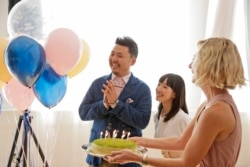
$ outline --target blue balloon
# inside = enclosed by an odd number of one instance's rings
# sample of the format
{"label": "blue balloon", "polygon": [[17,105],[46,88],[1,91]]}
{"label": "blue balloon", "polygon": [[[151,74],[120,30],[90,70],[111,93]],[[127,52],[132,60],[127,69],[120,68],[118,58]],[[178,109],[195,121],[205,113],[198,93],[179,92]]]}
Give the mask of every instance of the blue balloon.
{"label": "blue balloon", "polygon": [[27,36],[19,36],[15,38],[8,44],[8,45],[6,49],[5,56],[5,62],[8,69],[13,76],[25,86],[29,87],[33,86],[36,81],[43,70],[44,67],[46,63],[46,59],[45,52],[42,46],[35,40]]}
{"label": "blue balloon", "polygon": [[65,95],[67,86],[67,76],[65,75],[61,76],[56,73],[49,65],[50,64],[46,64],[46,65],[43,72],[42,72],[37,81],[34,85],[33,88],[35,95],[40,102],[46,107],[51,108],[55,106],[62,100]]}

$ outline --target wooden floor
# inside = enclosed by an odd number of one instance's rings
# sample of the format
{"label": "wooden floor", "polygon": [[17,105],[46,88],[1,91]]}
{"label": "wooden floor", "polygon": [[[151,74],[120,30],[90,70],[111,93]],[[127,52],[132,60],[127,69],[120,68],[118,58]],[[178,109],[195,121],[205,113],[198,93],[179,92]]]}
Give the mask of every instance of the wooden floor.
{"label": "wooden floor", "polygon": [[[84,122],[79,119],[78,112],[64,111],[60,111],[52,112],[48,111],[42,112],[31,111],[30,115],[32,118],[31,126],[44,154],[49,167],[87,167],[85,162],[86,152],[81,148],[82,144],[88,143],[88,139],[92,122]],[[7,167],[8,161],[10,160],[11,150],[19,119],[22,114],[21,112],[5,111],[0,116],[0,167]],[[250,153],[250,147],[249,143],[250,139],[250,118],[249,114],[242,114],[243,136],[243,142],[241,152],[237,166],[238,167],[249,167],[250,161],[249,157]],[[42,159],[34,142],[33,138],[29,134],[28,151],[28,158],[23,158],[28,160],[28,167],[43,167]],[[23,129],[24,124],[21,124],[20,130],[16,146],[14,152],[14,156],[11,162],[11,166],[15,166],[19,151],[22,145]],[[149,125],[143,132],[144,136],[153,137],[154,130],[154,126],[152,119]],[[149,150],[148,152],[149,156],[161,156],[159,150]]]}

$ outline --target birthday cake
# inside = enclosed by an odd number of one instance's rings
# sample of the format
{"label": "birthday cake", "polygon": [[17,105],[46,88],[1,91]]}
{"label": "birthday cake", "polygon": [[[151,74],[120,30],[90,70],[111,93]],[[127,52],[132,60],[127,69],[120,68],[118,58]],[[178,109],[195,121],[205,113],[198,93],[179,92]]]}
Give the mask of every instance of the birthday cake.
{"label": "birthday cake", "polygon": [[91,149],[92,152],[98,154],[107,155],[111,154],[112,151],[116,151],[124,149],[129,149],[136,152],[137,150],[137,145],[134,141],[125,139],[115,138],[99,138],[101,139],[97,139],[92,142]]}

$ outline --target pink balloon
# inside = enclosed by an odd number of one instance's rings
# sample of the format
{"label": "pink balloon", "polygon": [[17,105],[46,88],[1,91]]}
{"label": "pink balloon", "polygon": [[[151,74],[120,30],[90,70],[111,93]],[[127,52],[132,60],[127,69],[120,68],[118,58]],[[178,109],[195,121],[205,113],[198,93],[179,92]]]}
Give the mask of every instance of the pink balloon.
{"label": "pink balloon", "polygon": [[50,65],[56,73],[60,75],[64,75],[68,73],[76,64],[80,58],[82,50],[82,44],[80,39],[72,30],[65,28],[58,28],[51,32],[48,36],[45,42],[45,49],[47,60]]}
{"label": "pink balloon", "polygon": [[14,78],[12,78],[8,83],[3,86],[3,94],[6,100],[17,109],[21,111],[23,111],[29,108],[33,102],[35,98],[35,95],[32,88],[27,87],[22,84],[17,80]]}

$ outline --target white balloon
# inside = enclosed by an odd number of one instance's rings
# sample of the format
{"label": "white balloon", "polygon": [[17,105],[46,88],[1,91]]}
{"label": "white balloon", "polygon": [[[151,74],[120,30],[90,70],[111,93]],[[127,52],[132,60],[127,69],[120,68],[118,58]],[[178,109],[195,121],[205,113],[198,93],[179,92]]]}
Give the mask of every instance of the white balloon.
{"label": "white balloon", "polygon": [[7,28],[10,38],[13,38],[20,35],[28,35],[36,39],[41,39],[44,37],[43,32],[43,20],[42,9],[40,0],[23,0],[19,2],[11,9],[11,10],[8,16],[7,23]]}

